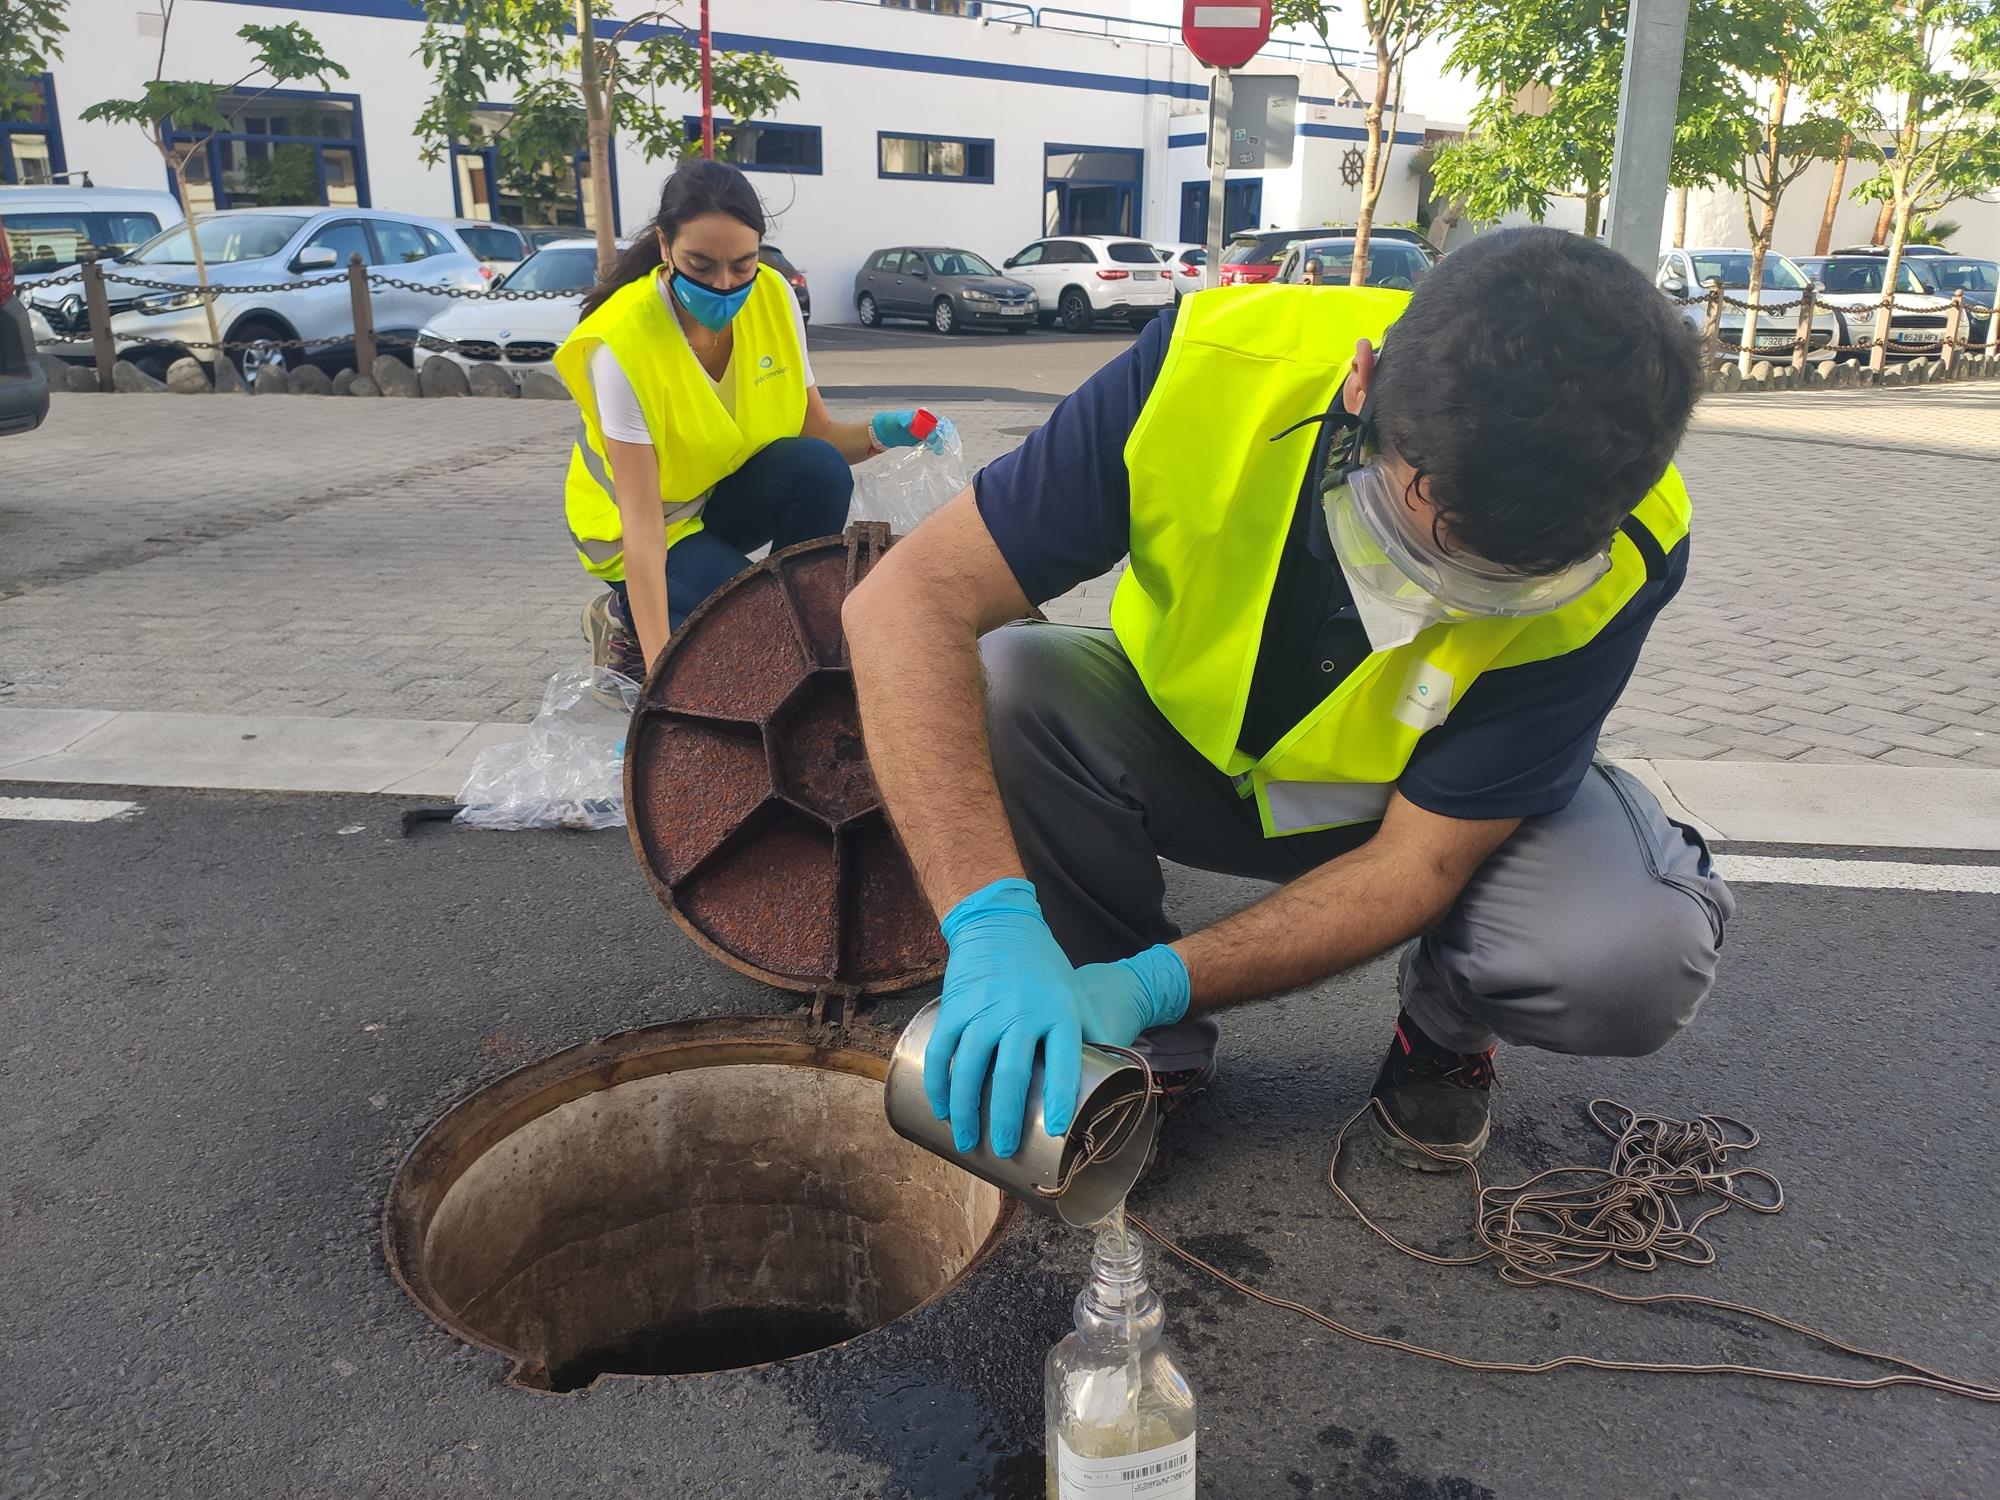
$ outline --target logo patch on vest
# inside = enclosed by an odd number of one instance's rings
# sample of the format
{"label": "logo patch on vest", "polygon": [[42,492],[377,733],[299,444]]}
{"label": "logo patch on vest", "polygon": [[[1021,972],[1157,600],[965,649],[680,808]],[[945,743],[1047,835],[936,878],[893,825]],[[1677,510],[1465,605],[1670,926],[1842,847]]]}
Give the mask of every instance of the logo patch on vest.
{"label": "logo patch on vest", "polygon": [[1420,732],[1429,730],[1444,721],[1450,709],[1455,685],[1454,677],[1428,661],[1415,661],[1392,714],[1396,720]]}

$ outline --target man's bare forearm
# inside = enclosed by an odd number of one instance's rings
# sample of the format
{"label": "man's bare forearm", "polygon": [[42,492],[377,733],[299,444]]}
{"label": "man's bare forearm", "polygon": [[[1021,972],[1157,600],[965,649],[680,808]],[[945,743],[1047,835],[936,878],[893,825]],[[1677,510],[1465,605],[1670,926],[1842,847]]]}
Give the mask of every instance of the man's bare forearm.
{"label": "man's bare forearm", "polygon": [[1246,910],[1177,940],[1173,945],[1189,969],[1193,1010],[1213,1009],[1289,991],[1363,963],[1435,925],[1446,914],[1479,864],[1518,826],[1518,820],[1460,821],[1442,819],[1399,803],[1372,841],[1299,877]]}
{"label": "man's bare forearm", "polygon": [[978,642],[982,631],[1026,608],[1009,574],[1001,587],[978,549],[993,550],[967,494],[886,555],[844,607],[843,618],[868,752],[877,784],[932,907],[940,916],[969,894],[994,881],[1024,874],[997,787],[988,744]]}

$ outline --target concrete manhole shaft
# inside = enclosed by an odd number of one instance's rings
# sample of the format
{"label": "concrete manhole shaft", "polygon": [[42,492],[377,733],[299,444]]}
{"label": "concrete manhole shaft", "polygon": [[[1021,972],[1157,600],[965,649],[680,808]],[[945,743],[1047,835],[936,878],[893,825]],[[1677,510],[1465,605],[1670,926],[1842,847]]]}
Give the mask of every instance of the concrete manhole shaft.
{"label": "concrete manhole shaft", "polygon": [[560,1053],[499,1080],[464,1100],[426,1131],[399,1170],[385,1207],[384,1247],[393,1275],[427,1312],[459,1337],[515,1358],[515,1384],[572,1391],[604,1374],[663,1375],[738,1368],[822,1349],[891,1322],[947,1290],[998,1236],[1008,1207],[999,1191],[894,1135],[884,1117],[882,1087],[894,1038],[865,1029],[826,1031],[789,1019],[690,1021],[632,1031]]}

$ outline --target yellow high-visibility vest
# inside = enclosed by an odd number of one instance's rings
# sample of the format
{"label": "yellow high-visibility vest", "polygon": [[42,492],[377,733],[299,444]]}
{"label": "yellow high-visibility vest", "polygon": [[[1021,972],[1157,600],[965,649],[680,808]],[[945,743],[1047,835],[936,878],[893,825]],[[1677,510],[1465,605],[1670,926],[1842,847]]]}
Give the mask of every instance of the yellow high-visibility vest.
{"label": "yellow high-visibility vest", "polygon": [[[1370,654],[1260,758],[1237,748],[1275,575],[1316,440],[1312,424],[1274,442],[1273,435],[1326,411],[1345,378],[1359,337],[1380,343],[1410,294],[1391,290],[1264,285],[1199,292],[1182,301],[1165,360],[1124,451],[1131,492],[1130,565],[1111,603],[1112,628],[1155,704],[1189,743],[1257,800],[1266,837],[1379,820],[1422,735],[1442,724],[1482,672],[1561,656],[1584,646],[1609,624],[1648,578],[1647,550],[1658,560],[1689,533],[1690,504],[1680,477],[1670,466],[1612,542],[1610,570],[1583,595],[1549,614],[1434,623],[1405,645]],[[1644,550],[1628,531],[1636,524],[1652,544]]]}
{"label": "yellow high-visibility vest", "polygon": [[591,355],[599,344],[608,345],[636,395],[658,458],[659,484],[669,546],[700,529],[703,498],[715,483],[733,473],[770,442],[802,433],[806,402],[804,355],[797,333],[790,288],[776,271],[760,264],[751,294],[731,324],[735,343],[727,379],[733,381],[734,414],[727,410],[669,309],[652,274],[621,288],[579,324],[554,354],[554,365],[580,407],[581,422],[568,470],[564,503],[568,525],[582,565],[591,575],[613,582],[624,578],[622,527],[589,371]]}

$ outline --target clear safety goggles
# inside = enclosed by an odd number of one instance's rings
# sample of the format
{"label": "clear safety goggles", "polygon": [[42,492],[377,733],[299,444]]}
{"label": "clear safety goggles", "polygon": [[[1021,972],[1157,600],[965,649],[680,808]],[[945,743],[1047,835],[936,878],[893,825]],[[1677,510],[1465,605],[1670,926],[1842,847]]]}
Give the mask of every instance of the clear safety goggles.
{"label": "clear safety goggles", "polygon": [[1549,612],[1577,599],[1609,571],[1610,557],[1606,551],[1551,574],[1526,574],[1465,555],[1445,553],[1375,463],[1330,471],[1322,483],[1321,495],[1330,541],[1352,578],[1386,601],[1406,601],[1420,592],[1443,606],[1442,617],[1528,616]]}

